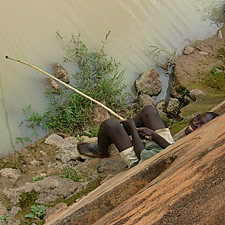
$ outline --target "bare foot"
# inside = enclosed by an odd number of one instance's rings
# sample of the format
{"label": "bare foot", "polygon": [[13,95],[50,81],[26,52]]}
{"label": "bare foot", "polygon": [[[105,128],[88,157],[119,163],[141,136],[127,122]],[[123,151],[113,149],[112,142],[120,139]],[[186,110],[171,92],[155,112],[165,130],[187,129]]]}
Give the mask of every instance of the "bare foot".
{"label": "bare foot", "polygon": [[77,146],[78,150],[80,154],[95,158],[102,158],[105,157],[101,155],[98,151],[97,145],[95,144],[84,142],[79,142]]}

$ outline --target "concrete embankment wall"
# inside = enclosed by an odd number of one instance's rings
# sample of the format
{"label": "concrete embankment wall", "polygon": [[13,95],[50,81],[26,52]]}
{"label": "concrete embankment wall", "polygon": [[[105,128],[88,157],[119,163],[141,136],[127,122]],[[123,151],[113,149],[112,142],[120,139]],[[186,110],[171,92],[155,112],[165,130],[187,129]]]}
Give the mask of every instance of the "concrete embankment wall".
{"label": "concrete embankment wall", "polygon": [[211,111],[223,114],[186,137],[179,140],[154,157],[127,171],[122,172],[106,182],[81,200],[63,211],[48,218],[45,225],[59,225],[92,224],[96,222],[96,224],[163,224],[164,220],[169,222],[165,224],[180,224],[175,221],[183,221],[183,224],[201,223],[206,224],[211,221],[213,225],[219,223],[224,214],[225,202],[224,196],[225,184],[225,115],[225,101]]}

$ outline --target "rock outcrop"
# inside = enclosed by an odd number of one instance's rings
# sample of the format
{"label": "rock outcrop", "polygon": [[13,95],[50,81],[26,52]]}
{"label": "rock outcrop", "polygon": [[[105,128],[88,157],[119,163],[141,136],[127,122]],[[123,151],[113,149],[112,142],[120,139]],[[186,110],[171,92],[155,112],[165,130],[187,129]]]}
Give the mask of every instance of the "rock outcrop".
{"label": "rock outcrop", "polygon": [[136,84],[137,92],[139,93],[146,94],[152,96],[156,96],[161,92],[162,88],[162,84],[158,73],[153,69],[151,70],[149,70],[141,74],[140,76],[141,77],[136,80]]}
{"label": "rock outcrop", "polygon": [[[190,101],[185,101],[185,107],[182,108],[180,116],[184,118],[195,113],[202,113],[208,110],[219,103],[224,99],[225,88],[225,82],[224,59],[225,51],[224,47],[225,41],[224,37],[225,31],[225,24],[219,31],[218,29],[218,34],[204,40],[199,40],[195,42],[189,46],[184,49],[184,54],[175,60],[174,61],[175,66],[174,73],[175,78],[171,85],[171,92],[172,96],[178,98],[182,98],[186,95],[190,94],[192,98],[198,100],[191,103],[191,104],[186,105],[186,103],[190,103]],[[202,91],[197,91],[196,89],[200,90]]]}
{"label": "rock outcrop", "polygon": [[110,116],[107,110],[102,107],[97,105],[98,106],[94,106],[93,109],[93,114],[92,112],[93,116],[92,121],[94,125],[98,125],[102,123],[105,120],[110,118]]}
{"label": "rock outcrop", "polygon": [[154,105],[154,101],[149,95],[145,94],[142,94],[138,96],[138,104],[140,107],[144,107],[150,105]]}
{"label": "rock outcrop", "polygon": [[198,89],[193,89],[190,91],[190,95],[192,99],[196,100],[200,100],[204,99],[205,95],[205,94],[202,90]]}
{"label": "rock outcrop", "polygon": [[54,73],[56,77],[57,78],[67,83],[69,82],[69,78],[67,70],[61,65],[58,63],[57,62],[54,66]]}

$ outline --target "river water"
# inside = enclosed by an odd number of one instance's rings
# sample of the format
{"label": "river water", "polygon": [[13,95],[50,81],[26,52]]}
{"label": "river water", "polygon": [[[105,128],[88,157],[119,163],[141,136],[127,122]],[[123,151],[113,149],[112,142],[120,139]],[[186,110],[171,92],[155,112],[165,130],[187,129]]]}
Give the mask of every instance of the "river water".
{"label": "river water", "polygon": [[[44,94],[46,86],[45,76],[29,67],[5,59],[6,55],[26,61],[43,69],[53,74],[53,64],[57,62],[63,64],[68,71],[72,72],[71,66],[63,63],[63,52],[61,42],[54,37],[57,30],[66,39],[70,39],[71,35],[80,33],[82,38],[91,49],[99,47],[107,32],[111,31],[106,48],[106,53],[121,62],[123,68],[126,68],[125,81],[130,88],[139,74],[155,65],[155,61],[146,55],[151,45],[170,50],[175,50],[180,53],[185,44],[198,39],[202,39],[213,35],[222,23],[224,1],[220,0],[117,0],[110,1],[102,0],[41,0],[37,1],[23,0],[0,0],[1,9],[0,20],[1,33],[0,40],[0,143],[0,153],[5,153],[21,148],[23,144],[16,144],[16,137],[30,136],[30,130],[17,127],[23,118],[22,109],[31,104],[35,112],[43,112],[47,105]],[[164,87],[167,85],[169,77],[160,72]],[[159,98],[164,98],[166,92],[165,88]],[[37,140],[45,133],[41,132]],[[166,60],[161,58],[160,63]]]}

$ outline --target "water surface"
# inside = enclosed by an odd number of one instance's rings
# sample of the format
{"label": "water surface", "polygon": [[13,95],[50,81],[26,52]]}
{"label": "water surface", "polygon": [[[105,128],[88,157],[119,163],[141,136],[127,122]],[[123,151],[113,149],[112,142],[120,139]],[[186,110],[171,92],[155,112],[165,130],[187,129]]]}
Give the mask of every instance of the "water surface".
{"label": "water surface", "polygon": [[[0,140],[0,153],[11,151],[23,146],[15,143],[16,137],[28,136],[30,131],[26,129],[20,129],[18,125],[23,117],[22,109],[31,104],[35,112],[43,112],[47,105],[44,94],[46,84],[44,75],[28,67],[5,59],[6,55],[29,62],[53,74],[53,64],[57,62],[63,63],[63,52],[61,44],[54,36],[55,32],[59,30],[66,40],[80,32],[82,38],[90,48],[95,48],[101,45],[101,41],[109,30],[111,31],[106,50],[109,55],[119,60],[126,70],[125,81],[130,88],[139,74],[155,65],[154,61],[145,54],[149,46],[154,45],[164,49],[175,50],[179,53],[186,43],[213,35],[221,24],[221,20],[223,1],[219,0],[130,0],[116,0],[112,1],[98,0],[50,0],[46,1],[14,0],[0,0],[1,9],[0,22],[1,29],[0,46]],[[161,74],[165,87],[168,82],[169,77]],[[65,68],[72,74],[73,69],[70,65],[64,64]],[[165,97],[165,88],[159,98]],[[41,132],[40,137],[45,134]]]}

